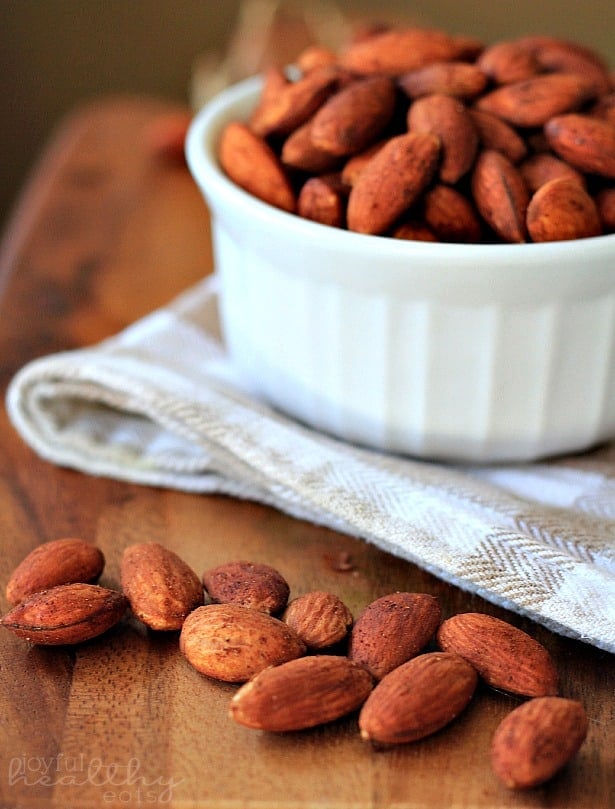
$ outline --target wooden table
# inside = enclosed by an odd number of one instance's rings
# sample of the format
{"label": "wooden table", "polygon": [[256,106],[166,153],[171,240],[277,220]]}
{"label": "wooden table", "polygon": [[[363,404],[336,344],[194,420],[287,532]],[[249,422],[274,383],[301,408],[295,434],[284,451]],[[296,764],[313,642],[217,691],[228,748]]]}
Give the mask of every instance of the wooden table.
{"label": "wooden table", "polygon": [[[548,785],[519,795],[502,788],[489,770],[488,749],[492,731],[517,700],[482,688],[465,714],[450,728],[420,743],[378,752],[359,740],[355,716],[308,732],[275,736],[238,727],[227,716],[227,703],[235,688],[210,681],[191,668],[178,652],[177,634],[148,633],[130,618],[106,635],[77,648],[34,647],[3,630],[0,642],[0,803],[2,807],[138,807],[155,804],[186,808],[366,807],[605,807],[615,805],[615,657],[582,644],[566,640],[455,588],[360,541],[287,517],[267,507],[219,496],[198,496],[93,478],[43,462],[24,445],[2,412],[0,416],[0,585],[2,591],[13,567],[40,542],[64,536],[80,536],[100,545],[108,560],[102,583],[118,587],[118,562],[124,546],[139,540],[158,541],[175,550],[200,573],[207,566],[238,558],[269,562],[285,574],[295,595],[316,587],[338,592],[356,615],[371,599],[395,590],[422,590],[439,596],[445,613],[480,609],[507,618],[536,636],[550,649],[560,669],[563,694],[583,700],[590,718],[590,734],[576,760]],[[4,239],[0,277],[0,371],[3,390],[16,369],[35,356],[96,342],[173,297],[212,268],[207,211],[184,166],[153,157],[143,146],[145,128],[169,106],[151,100],[107,99],[76,111],[56,133],[23,194]]]}

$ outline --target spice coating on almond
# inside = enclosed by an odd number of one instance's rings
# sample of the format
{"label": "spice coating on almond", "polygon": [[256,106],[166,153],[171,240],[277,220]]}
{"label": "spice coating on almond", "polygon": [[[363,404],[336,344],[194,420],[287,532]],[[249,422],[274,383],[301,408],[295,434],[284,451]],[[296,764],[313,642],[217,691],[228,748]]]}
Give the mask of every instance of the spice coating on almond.
{"label": "spice coating on almond", "polygon": [[298,635],[309,649],[321,649],[329,647],[343,640],[347,635],[353,621],[353,617],[350,611],[341,599],[333,593],[321,591],[312,591],[292,600],[283,614],[282,618]]}
{"label": "spice coating on almond", "polygon": [[204,598],[202,585],[196,573],[177,554],[157,543],[140,543],[127,547],[124,551],[121,563],[121,580],[122,588],[130,603],[131,608],[135,616],[152,629],[168,631],[180,629],[184,620],[190,612],[203,603]]}
{"label": "spice coating on almond", "polygon": [[276,614],[282,611],[287,604],[290,588],[286,580],[278,570],[266,564],[240,560],[222,564],[205,571],[202,577],[205,588],[212,601],[219,603],[233,603],[269,614]]}
{"label": "spice coating on almond", "polygon": [[427,593],[394,593],[382,597],[369,604],[356,621],[351,634],[349,656],[352,660],[365,666],[376,679],[380,679],[394,669],[419,653],[434,635],[441,620],[441,609],[437,599]]}
{"label": "spice coating on almond", "polygon": [[78,583],[93,583],[98,579],[105,565],[104,555],[99,548],[78,538],[64,538],[43,543],[30,552],[14,570],[7,584],[6,597],[10,604],[15,605],[31,594],[63,584]]}
{"label": "spice coating on almond", "polygon": [[119,622],[128,607],[128,602],[122,593],[93,584],[81,583],[72,583],[54,587],[31,595],[22,601],[3,617],[1,624],[16,635],[39,645],[53,645],[76,644],[89,640],[103,633]]}
{"label": "spice coating on almond", "polygon": [[475,669],[458,655],[444,652],[432,652],[415,657],[387,674],[374,689],[363,706],[359,718],[361,737],[365,740],[384,745],[412,742],[432,734],[449,724],[464,710],[472,698],[478,679]]}
{"label": "spice coating on almond", "polygon": [[502,620],[483,613],[461,613],[443,621],[437,633],[437,641],[443,650],[456,653],[473,665],[483,679],[494,688],[529,697],[555,695],[558,690],[558,675],[553,661],[546,648],[525,632]]}
{"label": "spice coating on almond", "polygon": [[580,701],[550,696],[536,698],[522,704],[506,716],[495,731],[491,745],[491,763],[494,772],[504,785],[512,789],[523,789],[537,786],[549,780],[577,753],[587,735],[588,721],[586,713]]}
{"label": "spice coating on almond", "polygon": [[301,656],[305,653],[306,647],[293,630],[281,621],[265,613],[235,604],[212,604],[199,607],[190,614],[184,623],[180,635],[180,649],[190,664],[201,673],[215,679],[230,682],[244,682],[269,666],[275,666]]}
{"label": "spice coating on almond", "polygon": [[230,703],[230,715],[236,722],[251,728],[277,732],[292,731],[317,726],[337,719],[359,708],[371,692],[373,680],[366,670],[344,657],[328,655],[318,655],[296,659],[265,670],[240,688]]}

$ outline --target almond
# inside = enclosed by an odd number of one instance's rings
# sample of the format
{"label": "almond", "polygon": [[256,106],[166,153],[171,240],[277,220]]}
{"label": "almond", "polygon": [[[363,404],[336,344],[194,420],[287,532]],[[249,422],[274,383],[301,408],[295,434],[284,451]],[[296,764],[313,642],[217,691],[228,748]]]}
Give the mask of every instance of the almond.
{"label": "almond", "polygon": [[438,240],[434,233],[422,222],[415,219],[410,219],[401,223],[395,228],[391,234],[393,238],[415,241],[437,242]]}
{"label": "almond", "polygon": [[263,671],[240,688],[231,700],[230,716],[238,723],[251,728],[277,732],[301,730],[333,721],[359,708],[370,694],[373,682],[371,677],[365,669],[344,657],[327,655],[317,655],[293,660]]}
{"label": "almond", "polygon": [[503,154],[513,163],[517,163],[525,157],[528,151],[526,143],[514,128],[501,119],[490,113],[475,109],[470,109],[469,112],[477,131],[480,143],[485,149],[498,151]]}
{"label": "almond", "polygon": [[339,175],[335,174],[316,177],[312,177],[307,180],[302,187],[298,197],[297,213],[304,218],[326,225],[340,228],[345,225],[346,215],[346,202],[348,193],[346,187],[342,183]]}
{"label": "almond", "polygon": [[408,133],[390,139],[367,164],[356,179],[349,196],[347,214],[348,228],[354,231],[372,234],[381,234],[388,230],[395,222],[415,201],[430,182],[436,170],[440,152],[440,141],[436,136],[424,133]]}
{"label": "almond", "polygon": [[353,617],[350,611],[341,599],[333,593],[321,591],[312,591],[293,599],[287,606],[282,618],[296,633],[309,649],[321,649],[329,647],[343,640],[347,635],[353,623]]}
{"label": "almond", "polygon": [[471,99],[483,92],[487,84],[487,77],[477,66],[466,62],[456,61],[434,63],[407,73],[400,77],[398,83],[402,90],[411,98],[417,98],[425,95],[438,94],[444,94],[461,99]]}
{"label": "almond", "polygon": [[359,175],[372,158],[377,154],[387,141],[381,140],[371,145],[365,150],[354,155],[347,160],[344,165],[341,172],[342,182],[349,188],[354,185]]}
{"label": "almond", "polygon": [[495,731],[491,745],[491,761],[493,770],[504,785],[512,789],[523,789],[537,786],[549,780],[576,754],[586,737],[588,726],[586,712],[580,702],[555,696],[546,696],[530,700],[522,704],[506,716]]}
{"label": "almond", "polygon": [[373,143],[390,121],[394,111],[396,95],[393,80],[385,76],[374,76],[355,81],[334,95],[320,108],[311,121],[310,128],[310,135],[313,145],[318,149],[336,156],[345,156],[355,154]]}
{"label": "almond", "polygon": [[48,589],[61,584],[78,583],[93,583],[98,579],[104,567],[105,559],[101,550],[93,545],[77,538],[66,538],[49,541],[38,546],[27,555],[12,573],[6,588],[6,598],[10,604],[15,605],[33,593]]}
{"label": "almond", "polygon": [[281,160],[284,165],[314,174],[320,174],[332,171],[340,164],[340,158],[316,147],[311,140],[310,129],[310,120],[307,123],[297,128],[284,142],[281,152]]}
{"label": "almond", "polygon": [[409,593],[399,592],[384,596],[370,603],[356,621],[351,634],[349,656],[354,661],[366,667],[376,679],[381,679],[395,668],[418,654],[434,635],[441,619],[441,611],[437,598],[425,593]]}
{"label": "almond", "polygon": [[615,92],[611,92],[599,98],[591,108],[589,112],[592,116],[597,117],[610,122],[615,126]]}
{"label": "almond", "polygon": [[341,56],[340,61],[347,68],[361,74],[383,74],[397,76],[434,62],[447,61],[462,58],[462,54],[467,51],[467,39],[458,39],[438,30],[411,27],[407,28],[386,30],[352,43]]}
{"label": "almond", "polygon": [[416,741],[434,733],[453,721],[466,707],[472,698],[478,680],[476,672],[467,662],[457,655],[444,652],[432,652],[416,657],[387,674],[376,686],[365,703],[359,715],[359,726],[362,739],[378,744],[389,745]]}
{"label": "almond", "polygon": [[179,630],[187,615],[194,609],[203,603],[203,589],[197,574],[177,554],[157,543],[140,543],[127,547],[124,551],[121,562],[121,584],[134,615],[153,630]]}
{"label": "almond", "polygon": [[423,215],[426,226],[441,242],[472,243],[479,242],[481,237],[481,222],[471,202],[459,191],[447,185],[437,184],[425,192],[423,199]]}
{"label": "almond", "polygon": [[303,74],[307,73],[316,68],[336,64],[337,62],[337,56],[335,52],[321,45],[310,45],[300,52],[295,61],[296,66]]}
{"label": "almond", "polygon": [[305,653],[306,647],[294,631],[283,622],[262,612],[235,604],[212,604],[199,607],[190,614],[183,624],[180,636],[180,649],[190,664],[201,673],[215,679],[230,682],[245,682],[269,666],[275,666],[301,656]]}
{"label": "almond", "polygon": [[615,232],[615,187],[603,189],[596,194],[595,201],[602,225],[604,233],[611,233]]}
{"label": "almond", "polygon": [[609,121],[582,114],[570,114],[553,117],[545,124],[544,131],[551,148],[562,158],[581,171],[600,175],[610,178],[615,178],[615,124]]}
{"label": "almond", "polygon": [[37,644],[50,645],[77,644],[91,639],[103,633],[119,622],[128,606],[126,598],[119,592],[93,584],[83,583],[72,583],[55,586],[49,589],[31,594],[4,616],[0,623],[16,635]]}
{"label": "almond", "polygon": [[594,96],[609,93],[610,84],[607,64],[594,52],[581,46],[566,41],[553,39],[549,42],[545,41],[534,50],[535,57],[542,70],[550,72],[563,72],[573,74],[579,74],[592,87]]}
{"label": "almond", "polygon": [[419,99],[410,105],[407,118],[408,128],[411,132],[432,134],[438,137],[441,143],[441,160],[439,168],[439,176],[443,183],[456,184],[471,168],[475,158],[478,146],[478,134],[472,119],[463,103],[456,99],[444,94],[434,94]]}
{"label": "almond", "polygon": [[542,71],[534,54],[520,43],[516,41],[503,41],[495,43],[484,50],[478,58],[476,64],[486,77],[496,84],[500,85],[519,82],[533,77]]}
{"label": "almond", "polygon": [[252,132],[247,125],[233,121],[224,128],[219,145],[218,156],[221,167],[231,180],[249,193],[269,204],[289,212],[295,212],[296,202],[293,189],[282,164],[276,154],[264,140]]}
{"label": "almond", "polygon": [[281,612],[286,606],[290,590],[288,583],[278,570],[266,564],[240,560],[226,563],[204,571],[202,578],[205,588],[212,601],[220,603],[232,603],[269,614]]}
{"label": "almond", "polygon": [[527,80],[502,86],[482,96],[476,103],[477,109],[491,113],[519,127],[538,127],[544,125],[551,117],[575,110],[592,97],[591,83],[577,74],[554,73],[535,77]]}
{"label": "almond", "polygon": [[443,650],[456,653],[468,661],[491,687],[512,693],[528,696],[543,696],[556,694],[558,689],[558,676],[552,659],[547,650],[536,640],[521,630],[502,620],[483,613],[462,613],[445,620],[437,631],[437,640]]}
{"label": "almond", "polygon": [[520,174],[511,161],[498,151],[484,150],[477,158],[472,176],[472,194],[479,213],[494,231],[506,242],[524,242],[526,237],[526,211],[529,200],[529,193]]}
{"label": "almond", "polygon": [[581,187],[585,187],[585,180],[582,174],[567,163],[548,152],[540,152],[525,159],[518,167],[522,177],[530,192],[534,193],[538,188],[551,180],[566,177],[577,181]]}
{"label": "almond", "polygon": [[602,231],[601,221],[595,202],[575,178],[560,177],[543,184],[533,195],[527,208],[527,227],[530,238],[535,242],[542,242],[585,238],[600,235]]}

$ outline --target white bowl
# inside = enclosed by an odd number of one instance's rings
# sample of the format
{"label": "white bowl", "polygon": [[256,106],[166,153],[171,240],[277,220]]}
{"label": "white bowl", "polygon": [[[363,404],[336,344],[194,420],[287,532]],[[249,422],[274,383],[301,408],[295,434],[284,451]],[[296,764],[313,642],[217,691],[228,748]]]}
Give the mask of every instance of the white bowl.
{"label": "white bowl", "polygon": [[227,121],[246,118],[261,89],[260,79],[249,79],[221,93],[195,116],[187,141],[187,161],[211,211],[216,270],[221,280],[221,322],[229,352],[252,389],[276,407],[315,427],[352,442],[429,459],[479,462],[522,461],[584,449],[615,435],[615,235],[573,241],[517,245],[465,245],[412,242],[355,233],[314,223],[267,205],[237,187],[222,172],[215,157],[219,134]]}

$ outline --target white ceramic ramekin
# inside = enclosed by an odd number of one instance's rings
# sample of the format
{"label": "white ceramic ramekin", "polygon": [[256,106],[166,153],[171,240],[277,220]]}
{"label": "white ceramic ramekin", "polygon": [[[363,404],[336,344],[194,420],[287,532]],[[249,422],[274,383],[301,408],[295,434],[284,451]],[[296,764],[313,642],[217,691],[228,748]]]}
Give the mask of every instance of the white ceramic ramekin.
{"label": "white ceramic ramekin", "polygon": [[471,462],[522,461],[584,449],[615,435],[615,235],[565,242],[516,245],[463,245],[411,242],[359,234],[324,226],[275,209],[242,191],[222,173],[216,159],[217,141],[225,122],[246,118],[261,88],[260,80],[250,79],[223,92],[196,115],[187,140],[187,161],[211,211],[216,269],[221,281],[221,319],[227,347],[244,378],[265,400],[308,424],[350,441],[423,458]]}

